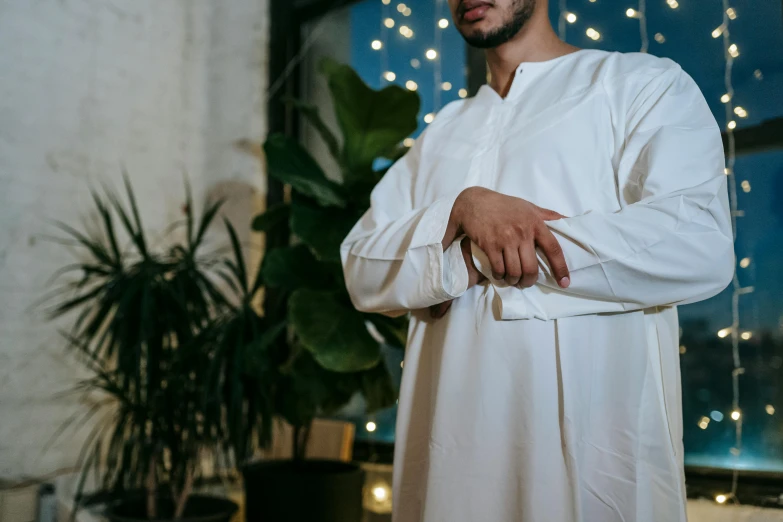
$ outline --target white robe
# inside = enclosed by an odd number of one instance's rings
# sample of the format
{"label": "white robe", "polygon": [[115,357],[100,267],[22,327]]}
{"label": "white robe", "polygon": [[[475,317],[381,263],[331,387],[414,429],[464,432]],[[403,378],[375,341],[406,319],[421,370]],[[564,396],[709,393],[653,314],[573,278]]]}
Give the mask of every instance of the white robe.
{"label": "white robe", "polygon": [[[346,282],[356,308],[393,315],[412,311],[397,418],[393,489],[394,522],[684,522],[685,510],[677,305],[717,295],[731,280],[735,263],[720,130],[694,81],[674,62],[645,55],[584,50],[546,62],[521,64],[505,100],[487,85],[475,97],[446,105],[404,158],[397,162],[373,191],[371,207],[345,240],[341,250]],[[467,290],[467,270],[456,241],[444,254],[441,243],[455,198],[469,186],[483,186],[570,216],[548,224],[563,248],[572,279],[569,289],[559,289],[541,255],[539,281],[532,289],[518,289],[494,280]],[[426,308],[449,299],[456,299],[445,318],[431,321]],[[472,255],[486,276],[486,258],[474,243]]]}

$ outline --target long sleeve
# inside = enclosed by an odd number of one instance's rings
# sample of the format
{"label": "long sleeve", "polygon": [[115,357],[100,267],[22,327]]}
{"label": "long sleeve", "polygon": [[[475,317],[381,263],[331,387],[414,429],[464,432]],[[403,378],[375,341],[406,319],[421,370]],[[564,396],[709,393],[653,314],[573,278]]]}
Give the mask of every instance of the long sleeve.
{"label": "long sleeve", "polygon": [[423,134],[407,154],[392,166],[372,192],[370,208],[350,232],[341,245],[341,256],[347,289],[355,307],[361,311],[382,313],[393,316],[412,310],[424,308],[458,297],[467,290],[468,274],[459,243],[455,242],[444,253],[442,243],[453,205],[460,191],[445,196],[422,208],[413,208],[414,180],[418,170]]}
{"label": "long sleeve", "polygon": [[[571,285],[561,290],[554,280],[543,256],[539,255],[540,275],[536,286],[522,290],[491,279],[496,289],[503,319],[546,319],[606,312],[619,312],[659,306],[691,303],[716,295],[731,281],[735,261],[721,137],[713,116],[693,80],[676,66],[647,84],[630,103],[625,114],[625,137],[616,174],[622,207],[618,212],[606,214],[592,212],[547,223],[562,247],[571,275]],[[474,258],[483,274],[491,276],[485,254],[473,244]]]}

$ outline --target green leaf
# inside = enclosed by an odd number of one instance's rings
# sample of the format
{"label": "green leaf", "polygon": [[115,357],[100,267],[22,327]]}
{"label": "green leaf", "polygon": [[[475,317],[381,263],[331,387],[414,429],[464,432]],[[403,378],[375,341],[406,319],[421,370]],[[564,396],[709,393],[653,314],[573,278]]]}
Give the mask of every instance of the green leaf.
{"label": "green leaf", "polygon": [[259,232],[267,232],[276,227],[281,223],[288,221],[290,214],[290,205],[286,203],[278,203],[268,208],[264,213],[260,214],[253,219],[252,225],[252,229]]}
{"label": "green leaf", "polygon": [[340,148],[338,140],[324,122],[321,117],[317,107],[313,105],[306,104],[292,98],[285,100],[298,109],[303,116],[309,121],[320,135],[327,146],[334,159],[339,163],[341,160]]}
{"label": "green leaf", "polygon": [[380,359],[380,347],[367,330],[363,315],[352,308],[349,303],[345,303],[337,298],[336,293],[306,289],[299,289],[292,294],[289,303],[290,317],[296,333],[303,345],[323,367],[336,372],[356,372],[374,367]]}
{"label": "green leaf", "polygon": [[291,226],[293,233],[306,244],[311,247],[319,259],[327,261],[340,261],[340,245],[360,217],[354,211],[320,207],[313,202],[301,197],[295,198],[292,204]]}
{"label": "green leaf", "polygon": [[327,77],[338,121],[344,137],[343,164],[347,170],[347,177],[354,175],[354,171],[370,166],[375,159],[386,154],[418,127],[416,119],[420,106],[419,95],[398,86],[390,86],[378,91],[368,87],[351,67],[326,58],[321,65],[321,70]]}
{"label": "green leaf", "polygon": [[321,168],[305,149],[294,140],[281,134],[271,134],[264,145],[269,175],[284,183],[290,184],[294,190],[316,199],[321,205],[343,207],[346,203],[340,192],[340,186],[327,179]]}
{"label": "green leaf", "polygon": [[292,247],[278,248],[269,252],[264,259],[263,278],[268,286],[294,290],[301,288],[325,289],[334,285],[333,279],[322,263],[318,261],[306,245],[301,244]]}

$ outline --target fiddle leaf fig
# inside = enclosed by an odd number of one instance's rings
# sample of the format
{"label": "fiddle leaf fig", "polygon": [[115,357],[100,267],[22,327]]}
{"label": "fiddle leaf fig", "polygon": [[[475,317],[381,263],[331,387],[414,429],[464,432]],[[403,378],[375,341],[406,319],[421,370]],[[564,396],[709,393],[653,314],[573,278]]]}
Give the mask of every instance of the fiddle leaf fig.
{"label": "fiddle leaf fig", "polygon": [[289,303],[290,318],[302,344],[324,368],[337,372],[353,372],[370,369],[380,361],[380,347],[368,332],[363,315],[355,310],[350,304],[342,302],[334,292],[321,291],[306,289],[299,289],[292,293]]}
{"label": "fiddle leaf fig", "polygon": [[327,77],[338,121],[344,140],[342,162],[345,168],[346,182],[358,171],[371,166],[375,159],[391,153],[401,141],[415,131],[417,127],[416,117],[420,107],[419,98],[417,94],[397,86],[389,86],[381,90],[374,90],[364,83],[358,75],[351,67],[326,59],[321,63],[321,70]]}

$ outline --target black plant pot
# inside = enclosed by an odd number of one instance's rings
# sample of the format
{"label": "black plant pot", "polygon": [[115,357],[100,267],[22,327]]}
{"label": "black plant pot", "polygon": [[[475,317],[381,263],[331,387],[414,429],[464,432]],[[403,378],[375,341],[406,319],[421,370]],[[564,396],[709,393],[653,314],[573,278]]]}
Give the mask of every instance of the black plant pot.
{"label": "black plant pot", "polygon": [[[159,498],[157,509],[157,519],[148,519],[146,515],[146,498],[142,496],[133,496],[110,507],[105,516],[111,522],[172,522],[175,507],[174,503],[170,497]],[[189,497],[183,515],[177,522],[229,522],[239,507],[235,503],[225,498],[194,494]]]}
{"label": "black plant pot", "polygon": [[362,522],[362,492],[365,472],[357,464],[326,460],[306,460],[299,462],[288,460],[271,460],[252,463],[243,468],[244,484],[246,497],[245,502],[246,522]]}

